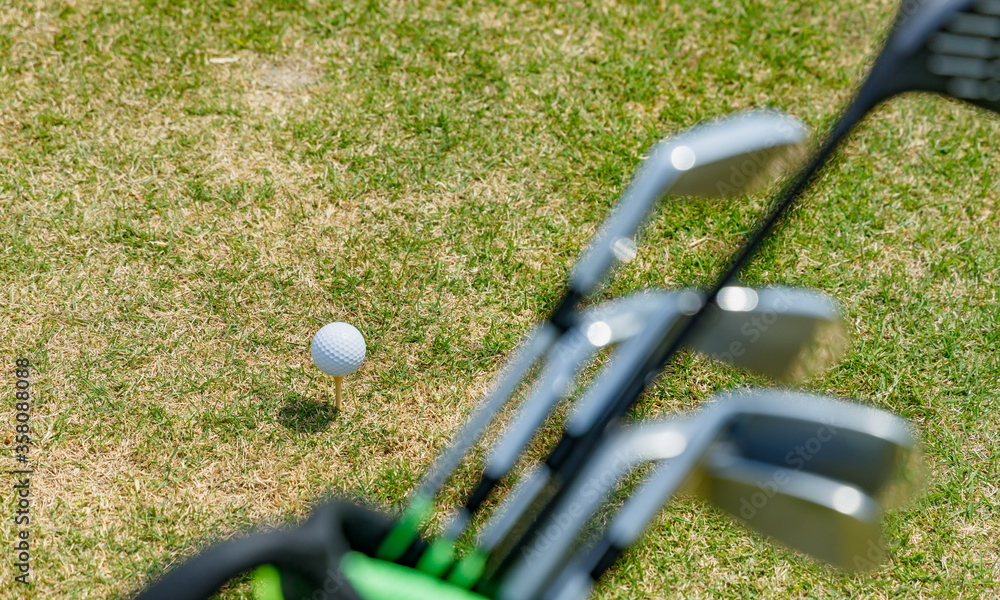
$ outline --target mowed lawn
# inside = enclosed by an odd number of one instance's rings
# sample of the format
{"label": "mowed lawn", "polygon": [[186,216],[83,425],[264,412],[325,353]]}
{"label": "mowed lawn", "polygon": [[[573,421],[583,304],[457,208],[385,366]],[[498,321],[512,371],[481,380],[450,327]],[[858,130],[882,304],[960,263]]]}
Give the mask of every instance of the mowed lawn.
{"label": "mowed lawn", "polygon": [[[0,599],[124,597],[204,544],[259,525],[294,522],[327,494],[353,497],[393,511],[459,426],[507,354],[559,296],[567,270],[654,141],[708,118],[767,105],[792,112],[821,133],[851,96],[895,11],[895,2],[722,0],[683,2],[351,2],[195,0],[49,1],[0,1],[0,362],[3,366],[3,471],[13,470],[15,360],[32,361],[32,588],[14,584],[14,478],[4,474]],[[925,439],[926,483],[917,501],[887,515],[885,561],[866,575],[843,575],[770,543],[703,504],[687,499],[671,504],[596,591],[597,598],[968,598],[1000,596],[1000,397],[1000,217],[997,210],[1000,122],[996,116],[927,95],[895,100],[874,113],[745,275],[748,283],[816,287],[841,301],[854,342],[844,359],[802,389],[856,399],[910,418]],[[648,228],[638,256],[604,291],[605,298],[648,287],[705,285],[772,199],[774,188],[724,203],[669,198]],[[636,415],[650,417],[696,407],[716,390],[768,382],[685,353],[645,397]],[[347,410],[331,411],[332,381],[315,370],[308,355],[310,336],[326,322],[354,323],[369,341],[366,364],[346,381]],[[440,514],[467,492],[477,471],[473,462],[449,490]],[[245,580],[221,593],[225,599],[251,596]],[[531,451],[543,454],[558,422]]]}

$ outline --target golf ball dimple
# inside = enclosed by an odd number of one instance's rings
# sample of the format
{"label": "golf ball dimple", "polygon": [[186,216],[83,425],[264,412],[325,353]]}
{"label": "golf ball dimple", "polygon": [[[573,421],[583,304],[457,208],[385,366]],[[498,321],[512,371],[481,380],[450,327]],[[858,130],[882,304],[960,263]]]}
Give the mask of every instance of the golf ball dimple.
{"label": "golf ball dimple", "polygon": [[347,323],[337,322],[325,325],[314,335],[311,345],[311,355],[314,363],[322,372],[335,377],[345,376],[356,370],[362,363],[366,354],[366,344],[363,336],[355,327]]}

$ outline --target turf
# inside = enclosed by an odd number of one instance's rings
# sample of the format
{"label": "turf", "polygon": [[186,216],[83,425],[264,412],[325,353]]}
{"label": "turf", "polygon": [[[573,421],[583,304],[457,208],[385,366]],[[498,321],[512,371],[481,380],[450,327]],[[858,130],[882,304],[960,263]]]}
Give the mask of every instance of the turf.
{"label": "turf", "polygon": [[[504,2],[137,1],[56,3],[0,2],[0,357],[4,366],[4,470],[15,469],[12,396],[16,358],[32,360],[33,588],[13,584],[13,552],[0,558],[0,597],[79,598],[124,596],[207,542],[258,524],[294,521],[326,493],[354,496],[386,508],[399,506],[524,332],[552,306],[569,266],[654,141],[704,119],[765,104],[791,111],[820,132],[850,96],[895,9],[890,1]],[[926,443],[926,487],[916,502],[889,515],[882,565],[863,577],[838,574],[762,540],[703,505],[682,501],[663,513],[645,540],[611,572],[595,595],[601,598],[968,598],[1000,595],[998,336],[998,118],[923,95],[900,99],[875,112],[747,273],[747,281],[818,287],[842,301],[854,340],[846,359],[804,388],[863,400],[914,420]],[[608,297],[648,286],[700,285],[708,282],[769,201],[766,192],[729,203],[669,201],[648,229],[638,258],[610,283]],[[686,355],[662,377],[636,413],[646,417],[696,405],[718,389],[760,380]],[[332,383],[313,368],[307,350],[312,333],[334,319],[355,323],[368,339],[367,363],[346,382],[348,410],[331,411]],[[14,499],[5,493],[0,536],[12,547]],[[453,503],[473,481],[470,464],[445,500]],[[221,597],[248,598],[250,585],[238,581]]]}

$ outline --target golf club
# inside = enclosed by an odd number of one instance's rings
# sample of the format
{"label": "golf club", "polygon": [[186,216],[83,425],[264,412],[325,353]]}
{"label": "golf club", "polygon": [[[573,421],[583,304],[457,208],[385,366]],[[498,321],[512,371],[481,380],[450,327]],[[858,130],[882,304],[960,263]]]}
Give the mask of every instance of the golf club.
{"label": "golf club", "polygon": [[[618,531],[635,527],[649,505],[637,500],[662,491],[655,508],[686,485],[770,536],[843,568],[856,568],[853,559],[878,533],[878,503],[873,499],[895,483],[916,445],[904,421],[884,412],[817,396],[773,390],[718,394],[709,406],[690,417],[617,429],[603,440],[600,448],[539,531],[544,532],[524,548],[499,587],[501,598],[531,598],[555,577],[582,529],[623,475],[642,462],[671,460],[652,475],[643,490],[626,504],[601,542],[583,556],[602,558]],[[816,521],[816,527],[836,532],[829,538],[803,535],[801,526]],[[759,491],[762,485],[768,493],[767,501],[750,505],[750,515],[740,500]],[[671,487],[656,487],[665,478]]]}
{"label": "golf club", "polygon": [[379,548],[379,558],[398,561],[416,539],[420,525],[431,512],[434,499],[501,408],[517,388],[540,356],[544,355],[560,336],[572,326],[579,301],[594,291],[620,254],[620,248],[630,240],[657,201],[666,194],[726,196],[745,192],[762,182],[770,180],[800,150],[806,139],[806,130],[799,120],[775,111],[749,111],[697,127],[654,146],[639,172],[599,231],[594,241],[573,269],[566,292],[547,321],[528,336],[505,366],[486,395],[446,450],[440,454],[413,494],[398,522]]}

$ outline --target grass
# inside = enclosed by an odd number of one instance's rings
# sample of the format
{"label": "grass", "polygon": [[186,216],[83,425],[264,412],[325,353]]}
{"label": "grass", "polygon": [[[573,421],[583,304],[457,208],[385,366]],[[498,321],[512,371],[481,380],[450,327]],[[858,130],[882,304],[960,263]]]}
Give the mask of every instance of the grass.
{"label": "grass", "polygon": [[[0,560],[1,597],[84,598],[125,595],[205,542],[259,524],[292,521],[327,493],[349,495],[386,508],[398,506],[473,405],[507,352],[556,299],[568,267],[654,141],[704,119],[766,104],[790,111],[820,131],[849,97],[895,8],[889,1],[615,3],[214,1],[39,2],[0,4],[0,355],[7,366],[23,355],[34,361],[34,588],[14,587],[10,554]],[[856,398],[912,419],[926,440],[927,486],[917,502],[887,516],[888,558],[868,576],[840,575],[760,539],[703,505],[684,501],[663,512],[644,542],[627,555],[597,590],[597,598],[861,597],[892,598],[988,597],[1000,594],[998,351],[997,161],[997,117],[923,95],[894,101],[874,114],[747,273],[747,281],[818,287],[842,301],[855,341],[844,361],[805,388]],[[765,193],[731,203],[667,202],[648,229],[639,258],[608,285],[608,297],[648,286],[698,285],[710,280],[769,199]],[[354,322],[369,339],[368,360],[347,383],[349,410],[337,415],[326,404],[333,386],[312,367],[307,350],[312,333],[332,319]],[[687,355],[677,362],[649,393],[637,413],[644,417],[695,406],[716,390],[757,380]],[[471,464],[444,501],[453,503],[473,479]],[[224,598],[248,597],[244,584],[225,590]],[[2,536],[12,541],[15,528],[5,516]]]}

